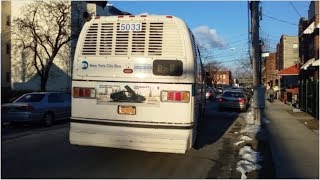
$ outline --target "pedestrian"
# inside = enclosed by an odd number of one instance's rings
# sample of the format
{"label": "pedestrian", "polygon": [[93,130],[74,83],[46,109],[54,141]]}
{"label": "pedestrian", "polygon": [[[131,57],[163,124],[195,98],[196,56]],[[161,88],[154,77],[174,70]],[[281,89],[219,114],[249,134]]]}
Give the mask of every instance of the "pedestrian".
{"label": "pedestrian", "polygon": [[271,85],[269,89],[268,88],[268,93],[270,102],[273,102],[274,100],[274,93],[275,93],[273,88]]}

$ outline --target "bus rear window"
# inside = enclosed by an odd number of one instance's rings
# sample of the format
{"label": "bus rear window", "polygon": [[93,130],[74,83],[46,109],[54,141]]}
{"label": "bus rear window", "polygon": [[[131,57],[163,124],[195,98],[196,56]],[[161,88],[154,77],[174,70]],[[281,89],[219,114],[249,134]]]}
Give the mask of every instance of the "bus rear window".
{"label": "bus rear window", "polygon": [[153,63],[153,73],[154,75],[167,76],[181,76],[183,71],[183,65],[182,61],[178,60],[154,60]]}

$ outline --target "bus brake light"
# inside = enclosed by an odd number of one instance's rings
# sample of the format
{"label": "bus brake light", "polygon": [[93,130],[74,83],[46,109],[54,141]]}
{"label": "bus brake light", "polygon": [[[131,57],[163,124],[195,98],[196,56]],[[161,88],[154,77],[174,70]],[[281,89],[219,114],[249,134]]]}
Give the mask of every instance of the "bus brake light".
{"label": "bus brake light", "polygon": [[190,93],[187,91],[162,91],[161,94],[161,101],[164,102],[179,102],[188,103],[190,100]]}
{"label": "bus brake light", "polygon": [[73,97],[76,98],[95,98],[96,96],[96,92],[95,88],[78,87],[73,87]]}

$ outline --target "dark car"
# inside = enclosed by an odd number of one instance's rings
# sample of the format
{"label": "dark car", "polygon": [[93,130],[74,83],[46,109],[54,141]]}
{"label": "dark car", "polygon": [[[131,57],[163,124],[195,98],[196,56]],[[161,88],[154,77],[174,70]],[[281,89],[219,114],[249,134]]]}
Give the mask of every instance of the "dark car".
{"label": "dark car", "polygon": [[35,92],[31,93],[28,93],[21,96],[17,99],[11,103],[6,103],[1,106],[2,124],[19,123],[23,123],[40,122],[47,126],[51,126],[53,122],[65,119],[69,119],[71,115],[71,98],[68,94],[60,92]]}
{"label": "dark car", "polygon": [[206,95],[206,100],[214,100],[216,97],[216,93],[213,87],[207,87],[206,89],[206,93],[205,97]]}
{"label": "dark car", "polygon": [[223,87],[217,87],[217,92],[220,94],[222,94],[224,89]]}
{"label": "dark car", "polygon": [[121,91],[113,93],[111,93],[110,98],[114,100],[115,101],[132,102],[142,102],[146,100],[146,98],[144,96],[136,94],[130,87],[126,85],[125,87],[127,91]]}

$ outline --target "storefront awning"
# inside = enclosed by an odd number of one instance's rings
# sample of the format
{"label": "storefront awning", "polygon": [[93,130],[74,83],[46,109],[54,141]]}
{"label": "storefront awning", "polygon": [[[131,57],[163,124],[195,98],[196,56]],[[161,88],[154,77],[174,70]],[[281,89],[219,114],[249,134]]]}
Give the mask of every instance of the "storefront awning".
{"label": "storefront awning", "polygon": [[299,75],[300,69],[296,66],[298,65],[294,65],[292,66],[291,66],[278,72],[278,76],[288,76]]}
{"label": "storefront awning", "polygon": [[315,58],[311,58],[313,59],[309,59],[300,69],[307,70],[307,68],[315,62]]}
{"label": "storefront awning", "polygon": [[315,26],[315,22],[312,22],[303,32],[303,34],[312,34],[314,31],[316,27]]}
{"label": "storefront awning", "polygon": [[312,66],[319,66],[320,62],[319,63],[319,59],[315,60],[312,64]]}

